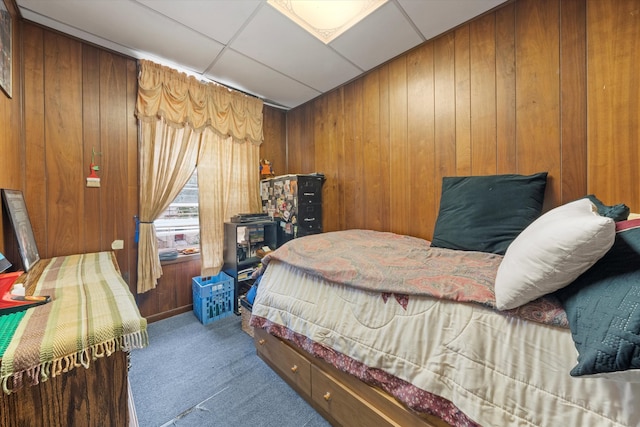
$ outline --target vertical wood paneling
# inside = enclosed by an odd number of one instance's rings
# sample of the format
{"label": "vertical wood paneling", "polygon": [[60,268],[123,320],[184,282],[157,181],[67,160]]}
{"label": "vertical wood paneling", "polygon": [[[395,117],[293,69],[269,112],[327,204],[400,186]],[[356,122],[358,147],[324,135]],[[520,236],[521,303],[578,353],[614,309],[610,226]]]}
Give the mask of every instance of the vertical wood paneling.
{"label": "vertical wood paneling", "polygon": [[495,174],[497,169],[496,164],[496,98],[495,33],[495,14],[489,14],[469,24],[470,52],[471,100],[471,152],[472,156],[471,171],[473,175]]}
{"label": "vertical wood paneling", "polygon": [[158,281],[158,285],[153,291],[135,296],[142,316],[147,318],[149,322],[157,321],[174,315],[192,310],[192,288],[191,286],[192,278],[200,275],[200,271],[201,263],[199,257],[190,261],[182,262],[167,263],[163,265],[163,275]]}
{"label": "vertical wood paneling", "polygon": [[[154,313],[168,313],[176,307],[176,295],[180,286],[184,286],[189,279],[185,277],[178,277],[178,271],[184,266],[172,264],[163,266],[163,275],[160,280],[158,280],[158,286],[153,291],[153,295],[152,295],[157,302],[157,311]],[[159,285],[164,282],[164,286]]]}
{"label": "vertical wood paneling", "polygon": [[[318,121],[314,127],[316,131],[313,140],[323,141],[315,146],[315,172],[322,172],[325,176],[326,180],[323,187],[323,204],[337,206],[340,201],[339,195],[342,190],[342,184],[340,180],[342,169],[343,148],[342,143],[344,136],[342,114],[342,90],[335,90],[320,99],[319,104],[326,114],[316,116]],[[323,229],[327,231],[339,230],[339,216],[332,215],[323,219]]]}
{"label": "vertical wood paneling", "polygon": [[402,56],[389,64],[389,91],[390,157],[390,208],[393,221],[390,225],[393,232],[403,234],[408,232],[413,216],[409,209],[411,197],[411,190],[407,184],[412,178],[409,173],[409,160],[411,153],[407,139],[407,76],[406,57]]}
{"label": "vertical wood paneling", "polygon": [[[82,93],[83,99],[82,105],[83,109],[83,163],[85,177],[90,173],[90,166],[93,149],[98,153],[102,152],[100,133],[100,54],[97,48],[84,45],[82,57],[83,87]],[[82,223],[83,231],[85,237],[83,252],[96,252],[100,250],[102,231],[101,225],[106,212],[103,212],[100,199],[101,188],[84,188],[84,210],[87,214]],[[102,156],[98,155],[95,159],[97,165],[104,166]],[[103,176],[104,170],[99,172],[99,176]]]}
{"label": "vertical wood paneling", "polygon": [[471,175],[471,88],[470,65],[470,42],[469,25],[458,28],[455,32],[455,112],[456,116],[455,121],[456,155],[456,175]]}
{"label": "vertical wood paneling", "polygon": [[[137,246],[133,240],[134,225],[133,216],[138,212],[137,126],[134,111],[137,88],[137,70],[136,61],[80,42],[63,35],[29,23],[23,23],[22,49],[26,54],[24,60],[24,157],[26,181],[23,189],[41,257],[46,258],[77,253],[111,250],[111,242],[117,239],[125,241],[124,250],[116,252],[119,268],[133,291],[137,274]],[[101,188],[86,188],[86,178],[90,171],[91,150],[103,153],[95,159],[100,168]]]}
{"label": "vertical wood paneling", "polygon": [[[343,153],[335,153],[345,164],[344,172],[337,179],[344,182],[344,199],[349,206],[324,206],[324,216],[337,216],[340,229],[362,227],[430,236],[439,204],[441,176],[448,175],[549,172],[546,209],[596,191],[610,203],[625,202],[638,212],[639,193],[632,184],[638,173],[638,119],[639,80],[632,76],[639,67],[638,0],[625,0],[615,3],[581,0],[515,0],[492,12],[457,28],[373,70],[345,87],[343,100],[345,129]],[[309,118],[325,112],[315,108],[321,97],[287,113],[289,136],[311,131],[314,126]],[[311,143],[289,143],[289,158],[300,158],[314,147]],[[314,132],[315,144],[320,146],[326,136],[321,132]],[[428,136],[433,133],[433,152],[429,154]],[[424,221],[419,206],[432,212]],[[429,197],[429,187],[434,189],[433,202]],[[424,86],[427,81],[434,82],[431,90]],[[386,140],[389,148],[388,155],[383,154]],[[426,163],[431,165],[431,171],[422,168]],[[430,50],[432,59],[426,59]]]}
{"label": "vertical wood paneling", "polygon": [[137,244],[135,241],[135,227],[134,216],[138,215],[139,211],[138,170],[138,154],[137,121],[135,115],[135,107],[137,95],[137,62],[133,60],[127,60],[127,115],[127,178],[127,209],[124,216],[125,232],[125,243],[124,250],[127,255],[125,265],[120,265],[121,272],[126,282],[128,283],[132,293],[136,294],[137,284]]}
{"label": "vertical wood paneling", "polygon": [[637,187],[640,180],[640,170],[638,166],[640,159],[640,80],[638,76],[640,68],[640,0],[620,0],[613,2],[604,2],[588,0],[587,5],[588,84],[588,191],[593,193],[607,203],[625,203],[630,206],[633,212],[640,212],[640,192]]}
{"label": "vertical wood paneling", "polygon": [[496,172],[500,174],[512,172],[517,170],[516,155],[516,122],[515,89],[516,85],[515,70],[515,7],[513,2],[495,12],[496,18],[496,141],[497,168]]}
{"label": "vertical wood paneling", "polygon": [[[328,158],[324,160],[333,165],[332,169],[333,191],[332,195],[330,188],[324,195],[330,203],[334,203],[337,205],[344,202],[343,196],[345,187],[343,178],[346,168],[350,167],[345,163],[344,154],[344,144],[346,129],[346,124],[343,119],[344,115],[344,88],[336,89],[335,106],[336,110],[335,123],[336,138],[334,142],[334,146],[335,158]],[[336,215],[328,220],[327,223],[331,231],[340,230],[345,216]]]}
{"label": "vertical wood paneling", "polygon": [[[109,248],[114,240],[123,240],[128,236],[125,230],[131,223],[128,217],[130,213],[127,207],[126,189],[128,185],[127,143],[128,123],[127,115],[129,111],[127,107],[127,60],[120,56],[113,55],[105,51],[101,51],[99,59],[100,69],[100,143],[102,155],[95,158],[101,167],[100,174],[102,183],[101,188],[101,209],[105,214],[118,208],[120,215],[104,215],[101,223],[101,239]],[[116,254],[119,264],[126,264],[126,253],[118,250]]]}
{"label": "vertical wood paneling", "polygon": [[[456,176],[457,151],[455,130],[456,130],[455,122],[456,118],[455,70],[454,39],[452,34],[447,34],[433,41],[434,51],[434,91],[435,149],[436,173],[434,178],[440,184],[443,176]],[[469,164],[469,160],[463,150],[460,154],[462,164]]]}
{"label": "vertical wood paneling", "polygon": [[410,224],[409,234],[425,238],[431,237],[428,231],[435,218],[435,210],[425,208],[435,204],[436,184],[432,178],[435,164],[434,159],[434,97],[433,66],[433,50],[432,45],[426,45],[413,51],[407,56],[407,83],[409,96],[408,101],[408,138],[410,150],[409,163],[411,181],[420,181],[424,185],[412,186],[410,210],[413,214],[413,219]]}
{"label": "vertical wood paneling", "polygon": [[27,31],[23,32],[24,53],[24,108],[25,112],[24,133],[24,147],[25,167],[21,173],[33,179],[26,179],[23,190],[36,242],[41,257],[46,257],[48,244],[48,229],[46,204],[47,200],[46,182],[43,178],[48,177],[49,173],[45,166],[45,131],[44,106],[45,102],[44,93],[44,64],[42,60],[44,53],[44,33],[40,28],[26,25]]}
{"label": "vertical wood paneling", "polygon": [[[378,180],[380,184],[378,197],[373,200],[374,205],[380,205],[380,225],[382,231],[389,230],[394,214],[389,203],[384,202],[390,200],[391,188],[391,157],[390,153],[393,148],[391,137],[391,125],[390,104],[389,102],[391,89],[390,85],[389,66],[383,66],[378,69],[379,79],[379,120],[378,124],[380,143],[379,159],[380,175],[371,174],[369,179]],[[372,205],[368,204],[365,208],[365,212]]]}
{"label": "vertical wood paneling", "polygon": [[559,41],[559,2],[555,0],[521,0],[516,3],[516,108],[517,172],[526,174],[544,171],[549,171],[545,201],[546,208],[560,204],[560,164],[561,160],[560,143]]}
{"label": "vertical wood paneling", "polygon": [[586,112],[587,100],[584,88],[587,87],[586,70],[586,6],[584,0],[564,0],[561,5],[560,27],[561,59],[561,138],[562,147],[561,200],[572,200],[577,199],[587,194],[587,145]]}
{"label": "vertical wood paneling", "polygon": [[272,107],[264,106],[263,111],[263,142],[260,147],[260,158],[270,160],[277,174],[283,174],[286,169],[286,113],[282,110]]}
{"label": "vertical wood paneling", "polygon": [[[135,299],[141,315],[146,318],[150,321],[150,317],[161,312],[159,308],[158,285],[154,290],[141,294],[135,295]],[[163,283],[162,277],[158,280],[158,284]],[[164,282],[169,282],[165,277]]]}
{"label": "vertical wood paneling", "polygon": [[0,124],[0,142],[2,146],[2,153],[0,160],[0,188],[8,188],[21,189],[24,181],[23,166],[25,165],[21,161],[22,152],[21,137],[22,105],[21,101],[22,95],[22,82],[20,65],[22,61],[22,51],[19,47],[20,34],[19,15],[14,1],[4,2],[5,6],[11,18],[12,26],[11,25],[13,45],[11,52],[11,98],[0,89]]}
{"label": "vertical wood paneling", "polygon": [[[22,80],[20,64],[23,62],[22,51],[19,47],[21,38],[20,24],[18,18],[19,14],[16,8],[15,2],[10,2],[6,5],[12,21],[12,38],[14,45],[12,52],[11,63],[14,64],[12,68],[12,97],[10,98],[0,91],[0,147],[2,147],[2,156],[0,156],[0,188],[24,189],[25,170],[23,158],[22,129],[23,110],[22,95]],[[0,227],[0,251],[9,259],[14,259],[17,252],[17,244],[14,236],[9,233],[5,235],[3,227]],[[0,218],[4,215],[0,209]]]}
{"label": "vertical wood paneling", "polygon": [[289,111],[287,114],[286,127],[286,134],[287,146],[286,150],[287,154],[287,162],[284,166],[284,168],[280,168],[276,170],[276,174],[281,175],[288,173],[297,165],[296,161],[296,157],[300,155],[302,148],[300,139],[301,129],[303,125],[302,117],[305,106],[303,105],[297,109]]}
{"label": "vertical wood paneling", "polygon": [[[316,116],[313,108],[308,108],[304,110],[305,117],[303,118],[308,125],[303,128],[303,133],[301,136],[301,142],[303,142],[306,149],[305,149],[300,157],[301,160],[300,173],[311,173],[316,172],[315,161],[316,161],[315,156],[316,149],[315,132],[313,126],[314,125]],[[299,173],[297,172],[289,172],[292,173]]]}
{"label": "vertical wood paneling", "polygon": [[363,189],[365,177],[362,147],[367,137],[363,123],[363,92],[368,85],[366,83],[367,79],[361,79],[344,87],[344,105],[345,129],[343,149],[344,154],[342,158],[344,162],[343,169],[343,174],[340,178],[342,182],[343,193],[338,206],[332,211],[325,211],[324,216],[335,213],[340,219],[340,224],[344,224],[348,220],[354,228],[364,228],[364,216],[357,214],[364,212],[366,194]]}
{"label": "vertical wood paneling", "polygon": [[314,134],[314,119],[313,117],[314,105],[313,101],[298,109],[293,115],[292,121],[293,126],[289,128],[288,143],[288,158],[286,171],[276,172],[280,175],[290,173],[310,173],[315,172],[315,147],[313,138]]}
{"label": "vertical wood paneling", "polygon": [[49,258],[52,254],[65,255],[84,252],[85,230],[77,225],[82,224],[85,213],[81,190],[84,186],[85,175],[82,136],[82,46],[79,42],[51,32],[46,32],[44,42],[44,57],[45,149],[45,166],[47,175],[55,178],[46,181],[47,193],[47,202],[46,206],[48,231],[47,246],[44,250],[44,256]]}
{"label": "vertical wood paneling", "polygon": [[304,143],[301,140],[301,134],[304,124],[304,112],[305,108],[309,108],[308,104],[306,107],[302,107],[287,114],[287,138],[287,162],[282,169],[276,169],[276,174],[283,175],[281,174],[291,173],[288,171],[295,170],[300,167],[300,162],[298,159],[303,152]]}

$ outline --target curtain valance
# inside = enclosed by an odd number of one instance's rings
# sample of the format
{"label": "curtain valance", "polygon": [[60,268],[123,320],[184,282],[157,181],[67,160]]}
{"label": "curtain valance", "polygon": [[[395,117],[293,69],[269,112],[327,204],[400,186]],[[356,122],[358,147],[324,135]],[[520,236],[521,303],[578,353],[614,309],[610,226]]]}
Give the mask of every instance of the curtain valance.
{"label": "curtain valance", "polygon": [[160,116],[175,126],[183,126],[188,125],[198,133],[209,127],[223,135],[228,135],[239,141],[248,140],[255,144],[261,144],[263,139],[262,120],[263,101],[213,83],[202,83],[193,77],[147,60],[140,60],[140,71],[136,113],[139,120],[156,119]]}

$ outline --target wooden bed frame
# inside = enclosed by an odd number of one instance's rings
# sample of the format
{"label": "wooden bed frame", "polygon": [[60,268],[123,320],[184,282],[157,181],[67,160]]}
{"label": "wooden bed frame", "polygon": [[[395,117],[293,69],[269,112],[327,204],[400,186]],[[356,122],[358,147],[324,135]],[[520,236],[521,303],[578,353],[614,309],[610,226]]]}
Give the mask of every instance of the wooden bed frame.
{"label": "wooden bed frame", "polygon": [[377,426],[388,426],[445,427],[449,425],[435,416],[419,415],[407,408],[393,397],[379,389],[368,385],[356,378],[337,369],[320,359],[316,358],[259,328],[254,328],[254,341],[258,356],[262,359],[315,409],[334,426],[364,427]]}

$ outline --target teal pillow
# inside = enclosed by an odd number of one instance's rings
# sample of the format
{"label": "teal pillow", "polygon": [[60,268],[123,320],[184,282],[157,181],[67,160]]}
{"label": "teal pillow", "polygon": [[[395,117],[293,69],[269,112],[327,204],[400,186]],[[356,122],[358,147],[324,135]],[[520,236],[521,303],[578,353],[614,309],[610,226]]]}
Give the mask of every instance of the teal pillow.
{"label": "teal pillow", "polygon": [[577,364],[569,373],[574,376],[606,373],[640,368],[640,290],[640,219],[625,221],[616,223],[617,232],[613,246],[604,256],[570,285],[555,293],[565,309],[574,342],[578,353]]}
{"label": "teal pillow", "polygon": [[443,177],[442,192],[439,212],[434,231],[432,246],[443,248],[494,253],[504,255],[508,246],[519,234],[541,214],[547,178],[547,171],[526,176],[514,174],[480,176]]}
{"label": "teal pillow", "polygon": [[599,214],[606,217],[612,218],[615,222],[627,220],[630,213],[630,208],[624,204],[618,204],[610,206],[606,205],[595,196],[596,195],[591,194],[586,196],[596,207]]}

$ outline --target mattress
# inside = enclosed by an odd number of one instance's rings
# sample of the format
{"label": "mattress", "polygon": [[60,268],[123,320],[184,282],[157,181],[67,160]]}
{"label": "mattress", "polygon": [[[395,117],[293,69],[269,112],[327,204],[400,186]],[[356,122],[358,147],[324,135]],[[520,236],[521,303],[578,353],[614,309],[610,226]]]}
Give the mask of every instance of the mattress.
{"label": "mattress", "polygon": [[252,312],[253,317],[263,318],[360,362],[370,368],[382,370],[421,389],[447,399],[474,422],[486,426],[640,426],[640,411],[635,402],[640,393],[640,381],[637,370],[600,377],[570,377],[569,372],[576,362],[577,353],[569,330],[501,314],[478,304],[441,300],[426,296],[412,296],[408,302],[377,292],[371,292],[327,281],[273,259],[261,279]]}

